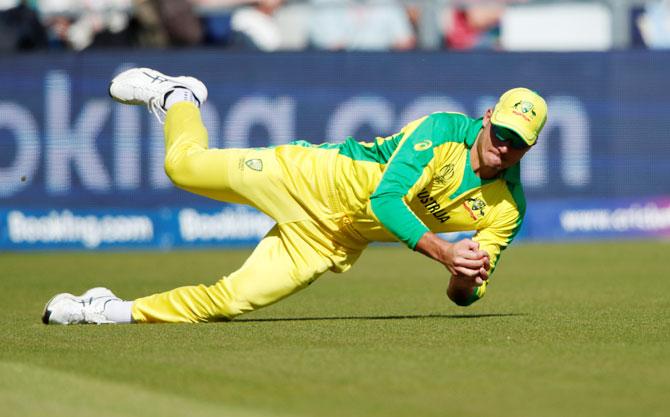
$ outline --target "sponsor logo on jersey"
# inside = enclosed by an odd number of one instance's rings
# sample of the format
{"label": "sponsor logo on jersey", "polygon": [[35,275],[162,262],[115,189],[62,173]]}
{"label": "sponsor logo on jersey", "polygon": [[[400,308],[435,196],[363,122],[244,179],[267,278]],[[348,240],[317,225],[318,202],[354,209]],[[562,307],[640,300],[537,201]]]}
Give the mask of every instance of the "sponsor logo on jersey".
{"label": "sponsor logo on jersey", "polygon": [[251,169],[259,172],[263,170],[263,164],[261,159],[250,159],[245,162],[245,165]]}
{"label": "sponsor logo on jersey", "polygon": [[433,178],[433,181],[438,184],[444,184],[450,179],[454,176],[454,164],[448,164],[443,166]]}
{"label": "sponsor logo on jersey", "polygon": [[486,202],[478,198],[467,198],[463,205],[470,215],[473,220],[477,220],[476,212],[479,212],[480,217],[485,216],[484,209],[486,206]]}
{"label": "sponsor logo on jersey", "polygon": [[428,212],[432,214],[441,224],[449,220],[450,218],[446,209],[442,208],[440,204],[436,201],[434,197],[430,196],[430,193],[424,188],[417,196]]}
{"label": "sponsor logo on jersey", "polygon": [[513,109],[513,113],[522,117],[527,121],[531,121],[536,115],[533,104],[527,101],[522,100],[514,104]]}
{"label": "sponsor logo on jersey", "polygon": [[423,151],[429,149],[432,145],[432,141],[428,139],[426,139],[416,143],[414,146],[414,150],[417,151]]}

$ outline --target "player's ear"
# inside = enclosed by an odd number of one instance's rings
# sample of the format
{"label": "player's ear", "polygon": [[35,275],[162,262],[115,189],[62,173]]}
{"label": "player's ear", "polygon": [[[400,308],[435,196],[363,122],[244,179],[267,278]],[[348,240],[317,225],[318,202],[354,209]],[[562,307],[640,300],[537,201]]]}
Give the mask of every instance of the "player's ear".
{"label": "player's ear", "polygon": [[483,122],[484,124],[488,124],[489,123],[492,116],[493,109],[492,108],[488,108],[490,109],[487,109],[483,117]]}

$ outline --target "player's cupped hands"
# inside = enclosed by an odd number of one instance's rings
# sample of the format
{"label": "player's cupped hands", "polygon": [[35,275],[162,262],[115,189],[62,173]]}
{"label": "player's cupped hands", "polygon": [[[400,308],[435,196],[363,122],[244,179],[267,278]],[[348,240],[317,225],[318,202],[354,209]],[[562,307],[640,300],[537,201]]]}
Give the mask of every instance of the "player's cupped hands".
{"label": "player's cupped hands", "polygon": [[453,244],[449,249],[444,264],[451,274],[465,280],[473,280],[473,285],[478,286],[482,285],[484,281],[488,279],[488,271],[490,268],[490,260],[487,252],[479,249],[479,243],[469,239],[464,239]]}
{"label": "player's cupped hands", "polygon": [[481,286],[484,281],[488,279],[488,271],[490,268],[490,260],[487,252],[479,249],[479,243],[469,239],[464,239],[453,244],[428,231],[422,237],[417,244],[415,249],[420,252],[443,264],[449,271],[454,276],[461,278],[466,281],[472,281],[472,286]]}

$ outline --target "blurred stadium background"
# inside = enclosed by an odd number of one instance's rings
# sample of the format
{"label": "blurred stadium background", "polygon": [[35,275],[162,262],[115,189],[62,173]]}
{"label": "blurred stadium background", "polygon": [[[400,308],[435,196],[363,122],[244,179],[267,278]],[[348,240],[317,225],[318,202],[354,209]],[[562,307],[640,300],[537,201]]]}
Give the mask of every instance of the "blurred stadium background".
{"label": "blurred stadium background", "polygon": [[[670,386],[670,283],[665,262],[670,234],[670,51],[670,1],[222,0],[72,0],[24,1],[0,0],[0,371],[2,416],[322,416],[659,417],[667,415],[666,397]],[[269,219],[250,209],[217,203],[173,188],[163,171],[162,127],[144,108],[116,105],[107,95],[108,82],[116,73],[132,66],[151,66],[169,74],[193,74],[207,83],[211,98],[202,109],[212,147],[269,146],[295,140],[340,141],[349,135],[364,141],[395,132],[406,122],[433,111],[458,111],[477,117],[506,89],[522,85],[538,90],[550,106],[549,121],[537,146],[521,163],[529,210],[517,246],[507,251],[486,298],[465,310],[449,303],[444,293],[448,277],[440,265],[400,247],[379,246],[369,249],[349,274],[320,278],[319,283],[279,304],[225,324],[189,326],[43,326],[39,318],[44,303],[55,293],[104,285],[128,299],[179,286],[213,281],[242,263],[255,243],[271,225]]]}
{"label": "blurred stadium background", "polygon": [[363,141],[396,132],[404,123],[432,111],[458,111],[477,117],[506,89],[520,85],[532,87],[546,97],[550,107],[549,122],[536,149],[523,161],[523,177],[530,208],[520,238],[532,241],[670,236],[670,143],[667,139],[669,101],[670,39],[670,1],[480,1],[314,0],[310,1],[246,0],[86,1],[82,0],[0,1],[0,250],[210,247],[253,244],[270,226],[270,220],[249,209],[223,205],[173,189],[162,169],[163,148],[161,126],[143,109],[115,105],[107,96],[108,81],[118,72],[130,66],[151,66],[169,74],[193,74],[207,83],[211,97],[203,111],[213,147],[268,146],[303,138],[313,142],[340,141],[349,135]]}

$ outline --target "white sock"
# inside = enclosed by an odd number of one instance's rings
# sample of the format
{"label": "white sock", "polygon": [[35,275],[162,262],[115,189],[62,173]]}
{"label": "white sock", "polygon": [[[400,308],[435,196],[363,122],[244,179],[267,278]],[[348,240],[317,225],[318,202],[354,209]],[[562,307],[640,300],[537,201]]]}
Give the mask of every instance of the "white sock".
{"label": "white sock", "polygon": [[200,107],[200,103],[195,97],[193,93],[187,88],[180,88],[178,87],[167,93],[166,94],[164,109],[167,110],[173,105],[179,102],[183,102],[185,101],[194,103],[196,106]]}
{"label": "white sock", "polygon": [[132,323],[132,319],[131,310],[133,302],[131,301],[127,301],[111,298],[105,302],[104,307],[104,315],[107,319],[116,323],[123,324]]}

